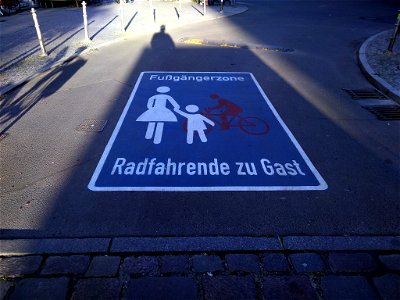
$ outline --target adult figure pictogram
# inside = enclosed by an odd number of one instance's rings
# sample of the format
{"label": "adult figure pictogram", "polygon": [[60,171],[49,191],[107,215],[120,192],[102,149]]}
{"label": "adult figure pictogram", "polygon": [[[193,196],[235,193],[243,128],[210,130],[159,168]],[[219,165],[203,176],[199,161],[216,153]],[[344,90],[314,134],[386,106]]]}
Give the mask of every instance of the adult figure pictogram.
{"label": "adult figure pictogram", "polygon": [[148,125],[145,136],[145,139],[153,139],[153,144],[159,144],[161,143],[164,125],[165,122],[177,122],[177,118],[173,112],[167,107],[168,103],[172,105],[174,109],[179,109],[180,107],[178,103],[170,96],[166,94],[170,91],[170,88],[166,86],[157,87],[157,91],[159,94],[154,95],[148,99],[147,106],[148,109],[137,118],[136,121],[143,122],[148,122]]}

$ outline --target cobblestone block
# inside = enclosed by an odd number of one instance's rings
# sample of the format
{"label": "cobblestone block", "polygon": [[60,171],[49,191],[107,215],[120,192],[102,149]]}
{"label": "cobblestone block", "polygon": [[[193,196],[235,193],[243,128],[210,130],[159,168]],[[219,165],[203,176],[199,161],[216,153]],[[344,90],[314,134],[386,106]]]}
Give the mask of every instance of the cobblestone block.
{"label": "cobblestone block", "polygon": [[264,255],[262,261],[263,261],[264,269],[269,272],[285,272],[289,270],[289,266],[287,260],[283,254],[275,253],[269,253]]}
{"label": "cobblestone block", "polygon": [[170,256],[172,255],[167,255],[165,256],[161,256],[160,259],[160,268],[162,273],[187,273],[189,270],[189,256],[184,255]]}
{"label": "cobblestone block", "polygon": [[0,299],[4,299],[6,295],[9,290],[14,284],[14,283],[10,281],[2,280],[0,278]]}
{"label": "cobblestone block", "polygon": [[323,291],[324,298],[328,300],[347,299],[362,299],[364,300],[377,299],[377,297],[370,286],[365,278],[360,276],[326,276],[321,279],[321,287]]}
{"label": "cobblestone block", "polygon": [[121,291],[122,282],[115,278],[91,278],[79,280],[75,286],[74,291],[72,295],[72,299],[76,300],[83,299],[81,300],[92,299],[100,300],[102,299],[107,300],[118,299]]}
{"label": "cobblestone block", "polygon": [[314,253],[297,253],[299,254],[294,254],[290,255],[290,258],[295,269],[298,273],[324,272],[324,263],[319,255]]}
{"label": "cobblestone block", "polygon": [[400,299],[400,276],[395,274],[388,274],[383,276],[375,278],[373,280],[383,300],[396,300]]}
{"label": "cobblestone block", "polygon": [[222,261],[221,260],[218,256],[214,255],[209,255],[211,256],[205,255],[194,255],[192,258],[192,263],[194,272],[209,272],[222,271],[223,269]]}
{"label": "cobblestone block", "polygon": [[22,280],[16,285],[15,289],[11,295],[10,300],[18,299],[43,300],[66,299],[67,294],[68,282],[68,278],[64,277],[59,278],[31,278]]}
{"label": "cobblestone block", "polygon": [[389,255],[379,256],[379,260],[383,263],[388,270],[399,271],[400,271],[400,255],[398,254],[392,254],[394,255]]}
{"label": "cobblestone block", "polygon": [[240,271],[258,273],[259,271],[259,260],[257,255],[251,254],[229,254],[225,256],[225,262],[226,260],[228,270],[232,272],[236,271]]}
{"label": "cobblestone block", "polygon": [[89,256],[83,255],[74,255],[72,256],[54,256],[50,257],[46,260],[45,265],[41,273],[46,275],[61,274],[84,274],[88,268],[89,262]]}
{"label": "cobblestone block", "polygon": [[318,298],[316,293],[312,286],[310,281],[308,277],[303,275],[297,276],[268,276],[264,277],[262,290],[265,299],[308,299],[317,300]]}
{"label": "cobblestone block", "polygon": [[112,277],[116,275],[117,274],[120,262],[120,257],[116,256],[97,256],[93,258],[93,259],[86,274],[87,277],[102,277],[100,276],[108,277]]}
{"label": "cobblestone block", "polygon": [[340,272],[354,273],[361,272],[370,272],[376,269],[376,264],[370,254],[364,253],[348,254],[350,253],[330,253],[329,256],[329,263],[333,272],[337,273]]}
{"label": "cobblestone block", "polygon": [[207,300],[229,300],[233,299],[238,300],[247,300],[256,299],[256,288],[254,280],[252,276],[217,276],[211,277],[206,275],[202,278],[202,282],[204,293],[204,298]]}
{"label": "cobblestone block", "polygon": [[9,257],[0,259],[0,275],[8,277],[16,277],[24,275],[32,274],[38,269],[40,265],[42,260],[42,256],[28,256],[24,257]]}
{"label": "cobblestone block", "polygon": [[153,300],[162,299],[169,300],[178,299],[193,300],[197,299],[197,290],[195,278],[177,277],[144,277],[146,278],[133,279],[132,278],[128,284],[127,293],[127,299],[142,300],[140,299]]}
{"label": "cobblestone block", "polygon": [[157,257],[153,256],[140,256],[138,257],[128,257],[124,260],[122,265],[121,266],[121,271],[122,273],[133,274],[152,275],[150,276],[159,275]]}

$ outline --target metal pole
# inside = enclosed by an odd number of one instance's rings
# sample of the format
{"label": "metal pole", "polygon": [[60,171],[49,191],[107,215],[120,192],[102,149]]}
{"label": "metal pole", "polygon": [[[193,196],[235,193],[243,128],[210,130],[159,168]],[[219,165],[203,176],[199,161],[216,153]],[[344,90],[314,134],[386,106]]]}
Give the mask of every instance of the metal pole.
{"label": "metal pole", "polygon": [[203,0],[203,16],[207,15],[206,14],[206,0]]}
{"label": "metal pole", "polygon": [[32,8],[31,11],[33,17],[34,23],[36,30],[40,46],[40,47],[42,51],[42,56],[46,56],[48,55],[46,50],[45,47],[41,33],[40,28],[37,17],[36,12],[34,8]]}
{"label": "metal pole", "polygon": [[86,5],[87,5],[85,1],[82,2],[83,14],[84,25],[85,37],[85,41],[90,41],[88,29],[88,25],[87,16]]}
{"label": "metal pole", "polygon": [[399,32],[400,22],[400,12],[399,10],[397,17],[397,23],[395,24],[396,26],[389,43],[387,51],[390,52],[392,52],[397,36]]}
{"label": "metal pole", "polygon": [[223,1],[225,0],[220,0],[220,5],[221,3],[220,8],[220,13],[223,13],[223,3],[224,5]]}
{"label": "metal pole", "polygon": [[121,31],[125,32],[124,21],[124,8],[123,3],[124,5],[124,0],[120,0],[120,10],[121,26]]}

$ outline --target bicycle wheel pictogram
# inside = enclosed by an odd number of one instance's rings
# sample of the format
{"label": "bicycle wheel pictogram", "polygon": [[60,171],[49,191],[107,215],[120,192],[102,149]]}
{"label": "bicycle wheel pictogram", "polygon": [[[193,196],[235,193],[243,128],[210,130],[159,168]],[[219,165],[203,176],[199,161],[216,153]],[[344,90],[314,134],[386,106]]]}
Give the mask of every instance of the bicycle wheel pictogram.
{"label": "bicycle wheel pictogram", "polygon": [[239,119],[238,124],[239,128],[246,133],[252,135],[263,135],[268,133],[270,128],[266,121],[256,117],[243,117]]}

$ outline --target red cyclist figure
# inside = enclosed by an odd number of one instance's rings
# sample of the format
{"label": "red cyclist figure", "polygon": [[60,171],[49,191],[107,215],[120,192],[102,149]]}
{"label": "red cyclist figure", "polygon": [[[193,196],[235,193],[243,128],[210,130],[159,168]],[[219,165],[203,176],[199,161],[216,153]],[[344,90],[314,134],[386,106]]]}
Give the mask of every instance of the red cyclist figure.
{"label": "red cyclist figure", "polygon": [[[232,102],[226,99],[221,98],[219,95],[215,94],[211,94],[209,97],[218,101],[218,102],[217,106],[205,108],[207,113],[211,113],[211,111],[219,109],[224,109],[219,112],[217,117],[220,117],[222,122],[221,127],[222,130],[227,130],[230,128],[230,124],[232,120],[239,116],[239,114],[243,112],[243,109],[239,106]],[[230,117],[228,120],[228,116]]]}

